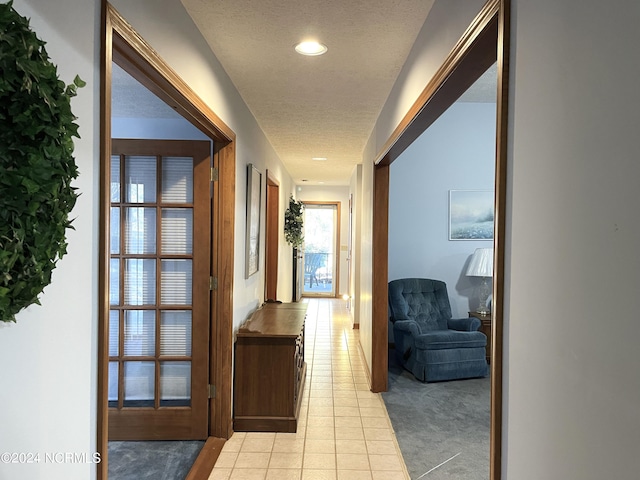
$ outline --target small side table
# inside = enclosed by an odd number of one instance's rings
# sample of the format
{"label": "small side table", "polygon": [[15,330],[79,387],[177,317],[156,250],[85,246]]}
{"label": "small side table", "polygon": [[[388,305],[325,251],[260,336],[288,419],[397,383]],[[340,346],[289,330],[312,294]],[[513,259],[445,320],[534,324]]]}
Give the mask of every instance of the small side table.
{"label": "small side table", "polygon": [[491,359],[492,347],[492,328],[491,324],[492,320],[491,318],[491,314],[484,315],[476,312],[469,312],[469,317],[473,317],[477,318],[481,321],[481,325],[479,330],[487,336],[487,348],[486,346],[487,363],[490,363]]}

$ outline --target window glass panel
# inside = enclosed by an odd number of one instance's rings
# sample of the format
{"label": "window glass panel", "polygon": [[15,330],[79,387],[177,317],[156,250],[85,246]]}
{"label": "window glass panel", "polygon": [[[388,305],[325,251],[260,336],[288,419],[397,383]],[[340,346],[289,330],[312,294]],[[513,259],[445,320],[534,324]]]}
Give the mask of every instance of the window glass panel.
{"label": "window glass panel", "polygon": [[120,250],[120,207],[111,207],[110,212],[110,250],[111,254],[118,254]]}
{"label": "window glass panel", "polygon": [[161,303],[164,305],[191,305],[192,301],[192,261],[187,259],[178,259],[176,260],[162,260],[161,283]]}
{"label": "window glass panel", "polygon": [[160,336],[160,355],[183,356],[191,356],[192,320],[191,311],[163,311],[161,314]]}
{"label": "window glass panel", "polygon": [[125,312],[124,325],[124,355],[129,356],[151,356],[155,355],[155,311],[151,310],[133,310]]}
{"label": "window glass panel", "polygon": [[193,159],[190,157],[163,157],[162,184],[162,203],[193,203]]}
{"label": "window glass panel", "polygon": [[109,362],[108,383],[108,402],[117,402],[118,398],[118,362]]}
{"label": "window glass panel", "polygon": [[156,278],[156,259],[125,259],[125,304],[130,305],[155,305],[156,301],[156,292],[155,288]]}
{"label": "window glass panel", "polygon": [[177,362],[160,362],[160,406],[190,406],[191,376],[191,362],[187,361],[181,361]]}
{"label": "window glass panel", "polygon": [[306,205],[304,212],[304,224],[305,228],[304,243],[304,278],[303,293],[317,293],[334,295],[335,291],[334,272],[337,214],[337,207],[333,205]]}
{"label": "window glass panel", "polygon": [[109,356],[113,357],[118,356],[119,346],[119,311],[115,310],[111,310],[109,320]]}
{"label": "window glass panel", "polygon": [[161,228],[162,242],[162,247],[161,249],[163,254],[191,254],[193,242],[193,210],[190,208],[166,208],[162,210],[162,224]]}
{"label": "window glass panel", "polygon": [[135,207],[125,208],[125,253],[130,254],[154,254],[156,251],[156,208]]}
{"label": "window glass panel", "polygon": [[155,362],[151,361],[131,361],[129,362],[124,362],[124,406],[130,407],[135,406],[154,406],[155,378]]}
{"label": "window glass panel", "polygon": [[156,200],[156,157],[152,156],[127,156],[125,160],[126,203],[154,203]]}
{"label": "window glass panel", "polygon": [[110,302],[111,305],[119,305],[120,301],[120,297],[119,282],[120,279],[119,274],[119,259],[110,259],[110,275],[109,280]]}
{"label": "window glass panel", "polygon": [[111,155],[111,181],[110,179],[111,186],[111,202],[115,203],[120,202],[120,157],[117,155]]}

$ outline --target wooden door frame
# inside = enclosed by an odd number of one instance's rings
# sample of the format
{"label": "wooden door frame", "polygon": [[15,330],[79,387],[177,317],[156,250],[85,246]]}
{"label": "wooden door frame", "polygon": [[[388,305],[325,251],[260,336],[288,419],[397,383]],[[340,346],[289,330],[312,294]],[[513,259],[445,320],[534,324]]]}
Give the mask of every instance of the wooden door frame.
{"label": "wooden door frame", "polygon": [[372,392],[387,391],[388,373],[388,220],[389,165],[469,88],[493,63],[497,62],[498,75],[497,88],[497,114],[495,176],[495,215],[492,337],[491,380],[490,480],[500,480],[502,476],[501,460],[502,432],[503,332],[504,273],[507,166],[508,89],[510,21],[510,0],[489,0],[465,32],[452,51],[384,145],[374,160],[373,200],[372,325]]}
{"label": "wooden door frame", "polygon": [[[276,295],[273,296],[272,300],[277,300],[277,288],[280,232],[279,223],[279,183],[277,179],[271,171],[267,170],[266,175],[266,191],[265,195],[266,199],[265,232],[265,277],[264,298],[269,300],[268,290],[275,288]],[[272,193],[272,189],[276,190],[275,194]]]}
{"label": "wooden door frame", "polygon": [[[324,205],[329,206],[335,206],[337,219],[336,221],[335,242],[335,279],[334,298],[339,298],[340,276],[340,235],[341,231],[340,227],[341,223],[341,201],[302,201],[302,202],[305,206],[309,205],[320,206]],[[325,296],[320,294],[306,294],[309,296],[316,296],[320,297]],[[304,295],[304,280],[303,280],[301,293]],[[304,272],[303,277],[304,279]]]}
{"label": "wooden door frame", "polygon": [[[192,278],[192,332],[208,331],[210,322],[207,316],[210,308],[210,295],[208,284],[211,242],[209,224],[211,211],[209,172],[211,160],[212,141],[204,140],[120,139],[113,138],[111,144],[111,155],[120,157],[120,197],[116,202],[121,212],[120,247],[114,257],[120,260],[126,258],[125,211],[132,204],[125,198],[126,160],[127,156],[159,156],[163,159],[156,164],[157,172],[161,171],[166,158],[186,156],[193,158],[193,203],[189,206],[186,201],[183,207],[190,208],[193,216]],[[208,434],[209,401],[207,397],[209,346],[209,340],[206,335],[194,335],[192,339],[191,360],[191,408],[187,410],[183,408],[125,408],[122,393],[125,374],[121,362],[119,368],[118,407],[108,409],[109,423],[109,440],[149,440],[170,437],[174,440],[188,440],[206,438]],[[119,322],[124,322],[124,317],[120,312],[141,308],[124,303],[124,282],[120,281],[120,305],[110,305],[110,313],[119,312]],[[155,318],[159,323],[163,304],[158,289],[154,303]],[[119,336],[118,361],[126,357],[123,332]],[[156,239],[160,239],[161,219],[156,218]],[[161,372],[156,362],[154,383],[160,382]],[[159,207],[166,205],[158,192],[154,204]],[[146,360],[158,362],[156,355],[160,350],[156,343],[156,352]],[[121,262],[120,273],[122,279],[125,269]],[[156,248],[156,258],[162,258],[160,250]],[[156,390],[153,401],[158,401]],[[118,330],[124,332],[123,323]],[[161,340],[157,334],[154,342]],[[155,181],[161,179],[158,172]]]}
{"label": "wooden door frame", "polygon": [[232,433],[232,333],[234,258],[235,173],[235,134],[157,54],[145,41],[106,0],[102,0],[100,94],[100,167],[98,339],[97,378],[97,449],[102,461],[96,466],[98,480],[108,479],[108,366],[109,286],[108,282],[109,262],[109,231],[111,128],[111,87],[112,61],[116,62],[139,81],[215,142],[213,163],[218,172],[218,181],[213,182],[212,219],[211,272],[218,280],[217,290],[211,290],[209,382],[216,387],[216,393],[209,406],[209,436],[228,439]]}

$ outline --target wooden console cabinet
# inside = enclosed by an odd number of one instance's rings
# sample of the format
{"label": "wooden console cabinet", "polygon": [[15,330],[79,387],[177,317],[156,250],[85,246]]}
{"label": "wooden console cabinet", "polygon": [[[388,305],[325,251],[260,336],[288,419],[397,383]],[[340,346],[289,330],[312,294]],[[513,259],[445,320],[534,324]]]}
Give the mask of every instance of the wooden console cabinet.
{"label": "wooden console cabinet", "polygon": [[265,305],[256,311],[238,331],[235,349],[234,405],[234,431],[282,432],[296,432],[307,365],[304,361],[304,326],[307,303],[289,303]]}

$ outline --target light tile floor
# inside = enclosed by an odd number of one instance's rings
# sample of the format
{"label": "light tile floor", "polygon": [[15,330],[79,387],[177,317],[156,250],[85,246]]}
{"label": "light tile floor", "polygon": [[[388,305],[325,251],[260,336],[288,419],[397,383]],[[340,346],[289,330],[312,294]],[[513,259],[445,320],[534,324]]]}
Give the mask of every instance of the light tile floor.
{"label": "light tile floor", "polygon": [[297,433],[236,432],[226,443],[208,480],[407,480],[409,477],[381,396],[369,390],[366,371],[358,344],[358,330],[354,330],[344,301],[336,299],[304,299],[308,302],[307,319],[305,325],[305,360],[307,364],[307,373]]}

